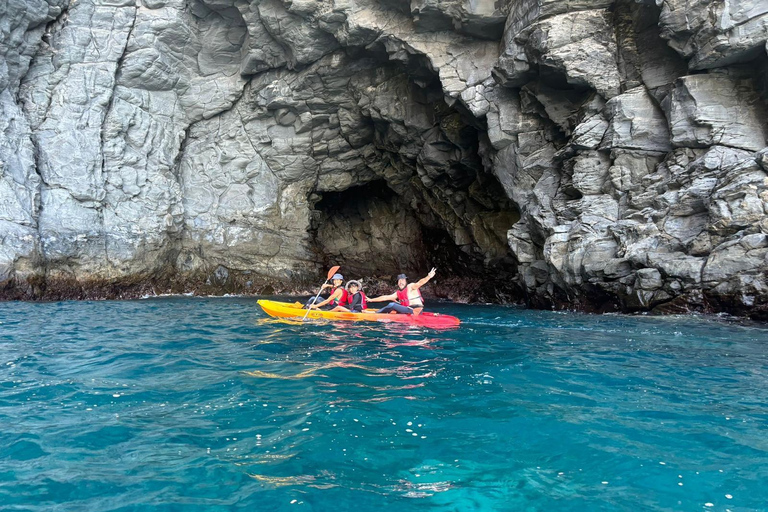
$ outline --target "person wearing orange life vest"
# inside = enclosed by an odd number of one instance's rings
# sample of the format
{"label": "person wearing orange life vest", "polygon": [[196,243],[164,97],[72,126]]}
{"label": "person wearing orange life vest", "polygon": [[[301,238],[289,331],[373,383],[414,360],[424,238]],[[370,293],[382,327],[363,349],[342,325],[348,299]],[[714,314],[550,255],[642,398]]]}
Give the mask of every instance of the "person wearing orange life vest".
{"label": "person wearing orange life vest", "polygon": [[424,302],[421,293],[419,289],[435,276],[437,270],[433,267],[427,276],[415,283],[408,283],[406,274],[401,274],[397,276],[397,290],[394,294],[380,296],[375,298],[368,299],[368,302],[373,302],[396,301],[389,304],[383,308],[377,311],[377,313],[390,313],[395,312],[399,314],[411,314],[415,316],[419,315],[422,311],[424,307]]}
{"label": "person wearing orange life vest", "polygon": [[321,302],[313,303],[314,298],[310,300],[306,307],[313,309],[317,309],[329,306],[327,309],[332,309],[338,306],[340,302],[346,299],[347,292],[343,286],[343,275],[336,273],[332,278],[332,284],[323,284],[322,289],[330,287],[331,291],[329,297]]}
{"label": "person wearing orange life vest", "polygon": [[347,294],[332,311],[342,312],[362,313],[367,307],[367,298],[359,281],[354,280],[350,280],[346,286]]}

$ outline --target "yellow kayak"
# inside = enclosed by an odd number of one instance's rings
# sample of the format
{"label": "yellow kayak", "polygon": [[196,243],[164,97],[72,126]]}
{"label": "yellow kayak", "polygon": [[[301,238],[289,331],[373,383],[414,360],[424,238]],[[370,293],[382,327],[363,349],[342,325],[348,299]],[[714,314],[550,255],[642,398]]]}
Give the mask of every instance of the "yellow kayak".
{"label": "yellow kayak", "polygon": [[[404,314],[378,314],[373,309],[368,309],[361,313],[337,312],[318,310],[310,310],[306,318],[345,321],[370,321],[403,323],[434,328],[448,328],[460,326],[460,320],[455,317],[438,313],[424,312],[417,316]],[[269,316],[280,318],[303,318],[307,311],[300,302],[290,303],[267,300],[258,300],[259,305]]]}

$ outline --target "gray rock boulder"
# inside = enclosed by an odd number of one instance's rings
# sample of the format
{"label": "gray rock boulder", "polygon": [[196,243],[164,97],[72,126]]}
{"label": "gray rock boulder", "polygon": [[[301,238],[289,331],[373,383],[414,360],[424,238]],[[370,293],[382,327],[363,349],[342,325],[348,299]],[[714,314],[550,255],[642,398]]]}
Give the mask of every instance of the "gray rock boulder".
{"label": "gray rock boulder", "polygon": [[752,80],[734,78],[724,74],[708,74],[683,77],[676,82],[667,112],[671,129],[672,143],[677,147],[704,147],[719,145],[755,151],[763,149],[766,145],[766,109]]}
{"label": "gray rock boulder", "polygon": [[669,40],[669,45],[689,60],[691,69],[709,69],[750,60],[757,54],[765,51],[765,44],[768,39],[768,6],[759,0],[735,0],[723,2],[711,2],[704,0],[697,0],[693,2],[680,0],[665,0],[661,3],[662,9],[658,24],[662,27],[662,36]]}
{"label": "gray rock boulder", "polygon": [[630,90],[608,101],[606,105],[606,116],[609,122],[607,131],[602,140],[602,149],[615,148],[650,151],[665,153],[671,150],[670,138],[666,117],[643,86]]}
{"label": "gray rock boulder", "polygon": [[[617,49],[615,39],[611,30],[608,10],[587,10],[555,15],[528,26],[513,36],[508,36],[509,46],[504,49],[504,55],[513,55],[511,64],[502,59],[496,69],[506,85],[520,85],[528,81],[530,66],[538,66],[542,73],[562,74],[568,83],[578,86],[593,88],[608,99],[620,93],[620,77],[616,62]],[[511,26],[506,30],[514,30]]]}
{"label": "gray rock boulder", "polygon": [[497,40],[501,37],[507,17],[506,11],[499,7],[499,3],[492,0],[482,0],[470,2],[462,0],[445,1],[427,0],[413,0],[410,5],[410,12],[418,29],[428,31],[439,31],[452,30],[478,38],[485,39]]}

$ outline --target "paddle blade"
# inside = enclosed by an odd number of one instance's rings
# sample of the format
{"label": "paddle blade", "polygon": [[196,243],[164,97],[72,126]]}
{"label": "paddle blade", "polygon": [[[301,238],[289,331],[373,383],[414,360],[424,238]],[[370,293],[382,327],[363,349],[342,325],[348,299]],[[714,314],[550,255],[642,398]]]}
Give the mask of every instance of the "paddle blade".
{"label": "paddle blade", "polygon": [[337,273],[340,268],[340,266],[333,266],[329,271],[327,275],[327,279],[330,280],[335,273]]}

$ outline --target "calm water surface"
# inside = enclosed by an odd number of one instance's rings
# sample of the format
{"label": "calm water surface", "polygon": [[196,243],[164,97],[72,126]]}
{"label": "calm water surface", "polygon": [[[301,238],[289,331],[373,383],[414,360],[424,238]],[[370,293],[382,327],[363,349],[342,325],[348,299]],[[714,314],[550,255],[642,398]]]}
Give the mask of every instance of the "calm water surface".
{"label": "calm water surface", "polygon": [[266,319],[252,299],[171,298],[120,302],[0,303],[0,511],[302,511],[378,510],[417,511],[768,510],[768,329],[758,324],[738,324],[710,318],[595,316],[487,306],[439,306],[434,309],[462,317],[462,329],[444,332],[390,325],[299,324]]}

